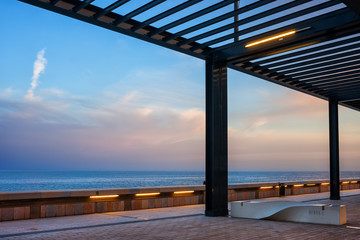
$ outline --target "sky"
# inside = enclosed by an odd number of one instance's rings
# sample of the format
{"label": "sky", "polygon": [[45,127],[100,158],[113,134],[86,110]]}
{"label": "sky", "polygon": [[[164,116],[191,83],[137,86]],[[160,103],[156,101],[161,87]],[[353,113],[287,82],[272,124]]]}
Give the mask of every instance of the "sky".
{"label": "sky", "polygon": [[[0,1],[3,12],[0,16],[0,170],[205,170],[205,70],[204,61],[136,39],[13,0]],[[328,102],[228,69],[229,141],[229,171],[287,171],[320,170],[327,171],[329,167],[328,120]],[[340,170],[360,170],[360,113],[340,106]]]}

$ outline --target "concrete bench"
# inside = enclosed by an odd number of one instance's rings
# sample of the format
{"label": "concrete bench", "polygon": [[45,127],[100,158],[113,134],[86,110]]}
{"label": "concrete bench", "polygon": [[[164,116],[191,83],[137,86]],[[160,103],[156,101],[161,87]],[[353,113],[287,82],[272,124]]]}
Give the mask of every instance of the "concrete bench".
{"label": "concrete bench", "polygon": [[346,224],[346,205],[317,204],[312,204],[300,202],[288,201],[235,201],[231,203],[231,216],[234,217],[256,219],[264,219],[296,222],[313,223],[322,224],[339,225]]}

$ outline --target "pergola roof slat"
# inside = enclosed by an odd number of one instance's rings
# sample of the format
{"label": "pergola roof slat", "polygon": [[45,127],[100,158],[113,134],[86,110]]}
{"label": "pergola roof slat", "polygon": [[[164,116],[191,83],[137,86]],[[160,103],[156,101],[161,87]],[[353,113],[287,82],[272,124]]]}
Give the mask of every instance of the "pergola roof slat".
{"label": "pergola roof slat", "polygon": [[305,80],[310,79],[314,77],[322,76],[326,75],[327,76],[341,72],[350,71],[360,66],[360,62],[357,64],[351,65],[347,64],[343,64],[346,66],[338,67],[328,67],[328,69],[327,70],[317,71],[311,74],[301,75],[288,75],[295,79],[301,79],[307,81]]}
{"label": "pergola roof slat", "polygon": [[151,8],[155,7],[155,6],[160,4],[164,2],[166,0],[154,0],[150,2],[149,3],[142,6],[136,9],[122,17],[121,17],[114,22],[115,27],[117,25],[118,25],[123,22],[131,18],[148,10]]}
{"label": "pergola roof slat", "polygon": [[166,25],[161,27],[154,31],[149,33],[148,35],[151,36],[155,35],[167,30],[185,23],[189,21],[197,18],[206,14],[214,11],[221,8],[231,4],[238,0],[225,0],[218,3],[201,10],[177,20]]}
{"label": "pergola roof slat", "polygon": [[315,86],[322,88],[323,88],[339,84],[344,84],[351,83],[358,80],[359,78],[358,76],[354,76],[356,77],[344,78],[340,80],[334,81],[326,81],[313,83],[312,85]]}
{"label": "pergola roof slat", "polygon": [[91,3],[95,1],[96,0],[84,0],[84,1],[80,3],[72,9],[74,12],[78,12],[79,11]]}
{"label": "pergola roof slat", "polygon": [[[293,69],[297,67],[302,67],[300,66],[315,64],[319,62],[332,61],[336,61],[336,60],[344,57],[351,56],[355,55],[360,54],[360,50],[358,49],[354,49],[346,52],[339,52],[333,55],[319,58],[314,60],[308,59],[305,63],[305,61],[298,63],[294,63],[279,67],[277,67],[271,68],[276,71],[281,71],[291,69]],[[324,65],[324,63],[321,64]]]}
{"label": "pergola roof slat", "polygon": [[355,66],[353,65],[358,65],[360,64],[360,60],[357,59],[351,62],[347,62],[341,61],[336,64],[323,66],[319,68],[313,69],[308,69],[308,71],[297,72],[293,74],[291,72],[285,75],[287,75],[293,77],[297,77],[299,78],[303,76],[306,77],[311,76],[309,75],[324,73],[330,70],[346,68],[347,67],[350,65]]}
{"label": "pergola roof slat", "polygon": [[95,18],[99,18],[104,15],[113,10],[114,10],[124,4],[130,1],[131,0],[119,0],[105,8],[100,12],[93,17]]}
{"label": "pergola roof slat", "polygon": [[[257,8],[272,2],[277,1],[275,0],[261,0],[263,1],[258,1],[248,5],[244,7],[211,19],[209,20],[188,28],[176,33],[169,36],[163,40],[168,41],[176,38],[177,37],[185,35],[200,29],[233,17],[236,15],[239,15],[246,12]],[[187,44],[217,33],[228,29],[233,28],[242,24],[239,20],[237,23],[232,23],[233,25],[231,26],[227,25],[219,28],[208,31],[195,37],[189,39],[178,44],[179,46]],[[244,21],[245,24],[248,21]],[[251,16],[254,17],[256,16]]]}
{"label": "pergola roof slat", "polygon": [[345,89],[341,90],[333,91],[329,91],[328,94],[329,97],[340,97],[346,95],[350,93],[351,94],[359,94],[360,92],[360,88],[355,88],[355,89],[350,87],[350,88]]}
{"label": "pergola roof slat", "polygon": [[355,90],[356,89],[360,90],[360,84],[359,80],[360,78],[357,78],[357,81],[352,82],[347,84],[339,84],[335,86],[331,86],[324,88],[326,90],[323,90],[329,92],[334,91],[338,91],[351,88]]}
{"label": "pergola roof slat", "polygon": [[59,0],[50,0],[51,4],[55,5],[55,4],[59,2]]}
{"label": "pergola roof slat", "polygon": [[347,77],[358,76],[356,75],[360,74],[360,69],[354,69],[349,73],[343,74],[345,73],[333,74],[332,76],[328,77],[329,76],[314,78],[307,81],[306,80],[303,82],[311,83],[313,83],[312,84],[322,80],[333,81],[341,80]]}
{"label": "pergola roof slat", "polygon": [[146,26],[151,24],[175,13],[185,9],[193,5],[202,1],[204,0],[189,0],[185,2],[172,8],[153,17],[145,21],[140,24],[133,27],[132,28],[133,31],[135,31]]}
{"label": "pergola roof slat", "polygon": [[[323,84],[326,84],[324,85],[335,83],[340,81],[347,82],[352,82],[352,81],[357,79],[359,77],[355,76],[352,76],[348,77],[337,79],[330,81],[331,80],[318,81],[315,83],[310,83],[303,81],[299,81],[296,83],[298,87],[300,87],[306,89],[310,91],[312,91],[316,89],[321,89],[323,88]],[[309,84],[311,85],[310,88],[309,86],[308,88]]]}
{"label": "pergola roof slat", "polygon": [[327,98],[326,96],[322,95],[316,93],[311,91],[307,91],[306,89],[296,87],[295,85],[289,84],[285,82],[279,81],[276,80],[265,75],[259,74],[261,73],[254,72],[250,70],[230,64],[227,66],[233,69],[259,78],[276,84],[282,86],[295,90],[305,93],[318,98],[326,100]]}
{"label": "pergola roof slat", "polygon": [[330,89],[336,88],[339,87],[352,86],[350,85],[358,84],[359,82],[360,77],[354,77],[353,79],[347,80],[336,81],[331,83],[332,84],[322,84],[316,85],[314,84],[315,87],[320,87],[326,91]]}
{"label": "pergola roof slat", "polygon": [[[229,61],[247,61],[277,54],[283,51],[287,51],[302,47],[322,41],[327,41],[338,38],[354,34],[359,32],[360,24],[360,17],[347,9],[341,9],[320,16],[305,20],[299,22],[290,26],[282,27],[278,29],[263,33],[257,36],[251,37],[238,42],[228,44],[210,50],[206,53],[220,53],[222,59]],[[302,31],[283,39],[282,41],[276,41],[270,42],[261,46],[249,49],[245,48],[246,44],[271,36],[286,32],[294,29],[307,29],[306,31]],[[329,28],[330,24],[334,28]]]}
{"label": "pergola roof slat", "polygon": [[348,58],[334,59],[333,61],[329,61],[324,63],[317,64],[313,66],[308,66],[301,68],[295,69],[297,70],[288,71],[280,72],[283,74],[290,76],[295,76],[299,77],[304,76],[311,74],[325,71],[330,70],[336,68],[346,67],[352,64],[360,64],[359,56],[353,56]]}
{"label": "pergola roof slat", "polygon": [[[292,60],[296,63],[299,62],[305,62],[310,59],[318,58],[323,56],[334,55],[343,52],[351,50],[355,48],[357,49],[360,47],[360,43],[354,43],[353,45],[349,45],[342,47],[334,48],[329,50],[329,49],[323,50],[325,51],[311,53],[304,56],[298,57],[295,59]],[[285,64],[289,63],[289,60],[285,59],[282,61],[266,65],[264,66],[268,68],[272,68],[276,69],[278,65],[279,66],[286,66]]]}
{"label": "pergola roof slat", "polygon": [[266,60],[256,61],[254,62],[257,64],[261,65],[265,65],[269,63],[278,61],[286,59],[293,58],[297,56],[315,52],[335,47],[341,45],[350,44],[355,42],[360,41],[360,36],[354,36],[354,37],[343,40],[330,43],[321,45],[321,46],[307,48],[307,49],[294,52],[287,54],[285,54],[278,56],[267,58]]}
{"label": "pergola roof slat", "polygon": [[[248,4],[229,6],[239,0],[227,0],[212,2],[208,0],[185,0],[173,5],[162,4],[166,0],[152,0],[145,3],[136,2],[134,11],[127,8],[128,2],[135,3],[135,0],[109,0],[107,6],[99,8],[98,0],[18,0],[58,13],[152,43],[202,59],[212,58],[220,62],[225,62],[228,67],[247,74],[326,100],[332,99],[338,101],[343,105],[360,111],[360,10],[360,2],[353,0],[299,0],[293,1],[271,0],[263,0],[253,1]],[[177,13],[182,14],[179,19],[168,22]],[[290,31],[294,33],[281,38],[276,36]],[[262,43],[250,47],[245,45],[261,40]],[[206,1],[207,7],[200,9],[200,3]],[[160,27],[152,26],[158,22],[164,24]],[[115,11],[119,6],[123,15]],[[190,6],[193,12],[185,13]],[[147,20],[139,21],[135,19],[143,19],[145,15]],[[263,40],[268,38],[277,40]],[[199,18],[198,22],[194,21]]]}
{"label": "pergola roof slat", "polygon": [[[315,6],[278,18],[276,18],[270,21],[262,23],[246,29],[229,34],[220,37],[201,44],[193,48],[193,50],[213,45],[227,40],[235,37],[244,35],[276,24],[281,23],[294,18],[305,15],[310,13],[321,9],[325,7],[329,7],[338,4],[335,2],[325,2],[325,3]],[[238,26],[257,20],[269,15],[278,13],[287,9],[298,6],[310,1],[306,0],[297,0],[280,6],[269,10],[264,12],[261,12],[248,18],[243,19],[237,22],[229,24],[225,26],[219,28],[186,40],[182,44],[193,42],[198,40],[232,28]]]}

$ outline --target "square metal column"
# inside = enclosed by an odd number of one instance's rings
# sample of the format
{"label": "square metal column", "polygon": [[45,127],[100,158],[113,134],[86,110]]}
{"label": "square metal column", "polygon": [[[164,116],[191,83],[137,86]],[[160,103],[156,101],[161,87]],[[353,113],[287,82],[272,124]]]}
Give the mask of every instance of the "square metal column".
{"label": "square metal column", "polygon": [[339,138],[338,115],[338,101],[331,99],[329,99],[329,139],[330,147],[329,145],[330,155],[330,200],[340,200],[340,181],[339,158]]}
{"label": "square metal column", "polygon": [[217,62],[215,56],[211,56],[206,59],[206,202],[206,207],[205,216],[224,216],[228,215],[228,153],[227,100],[227,70],[226,63],[221,62]]}

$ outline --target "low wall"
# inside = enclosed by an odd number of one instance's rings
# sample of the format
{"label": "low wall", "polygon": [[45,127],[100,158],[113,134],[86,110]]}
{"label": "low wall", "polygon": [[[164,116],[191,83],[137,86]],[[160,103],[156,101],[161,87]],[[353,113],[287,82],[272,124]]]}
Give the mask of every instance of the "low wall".
{"label": "low wall", "polygon": [[[88,190],[48,191],[16,192],[0,192],[0,221],[5,221],[75,215],[109,212],[169,207],[200,204],[205,204],[205,186],[175,186],[173,187],[164,187],[142,188]],[[274,197],[278,197],[280,192],[279,183],[253,183],[249,184],[244,184],[230,185],[228,189],[229,201],[245,200]],[[284,196],[325,192],[329,192],[329,183],[322,181],[309,181],[305,182],[285,182],[283,192]],[[360,179],[352,179],[350,180],[342,180],[341,185],[341,190],[360,189]]]}

